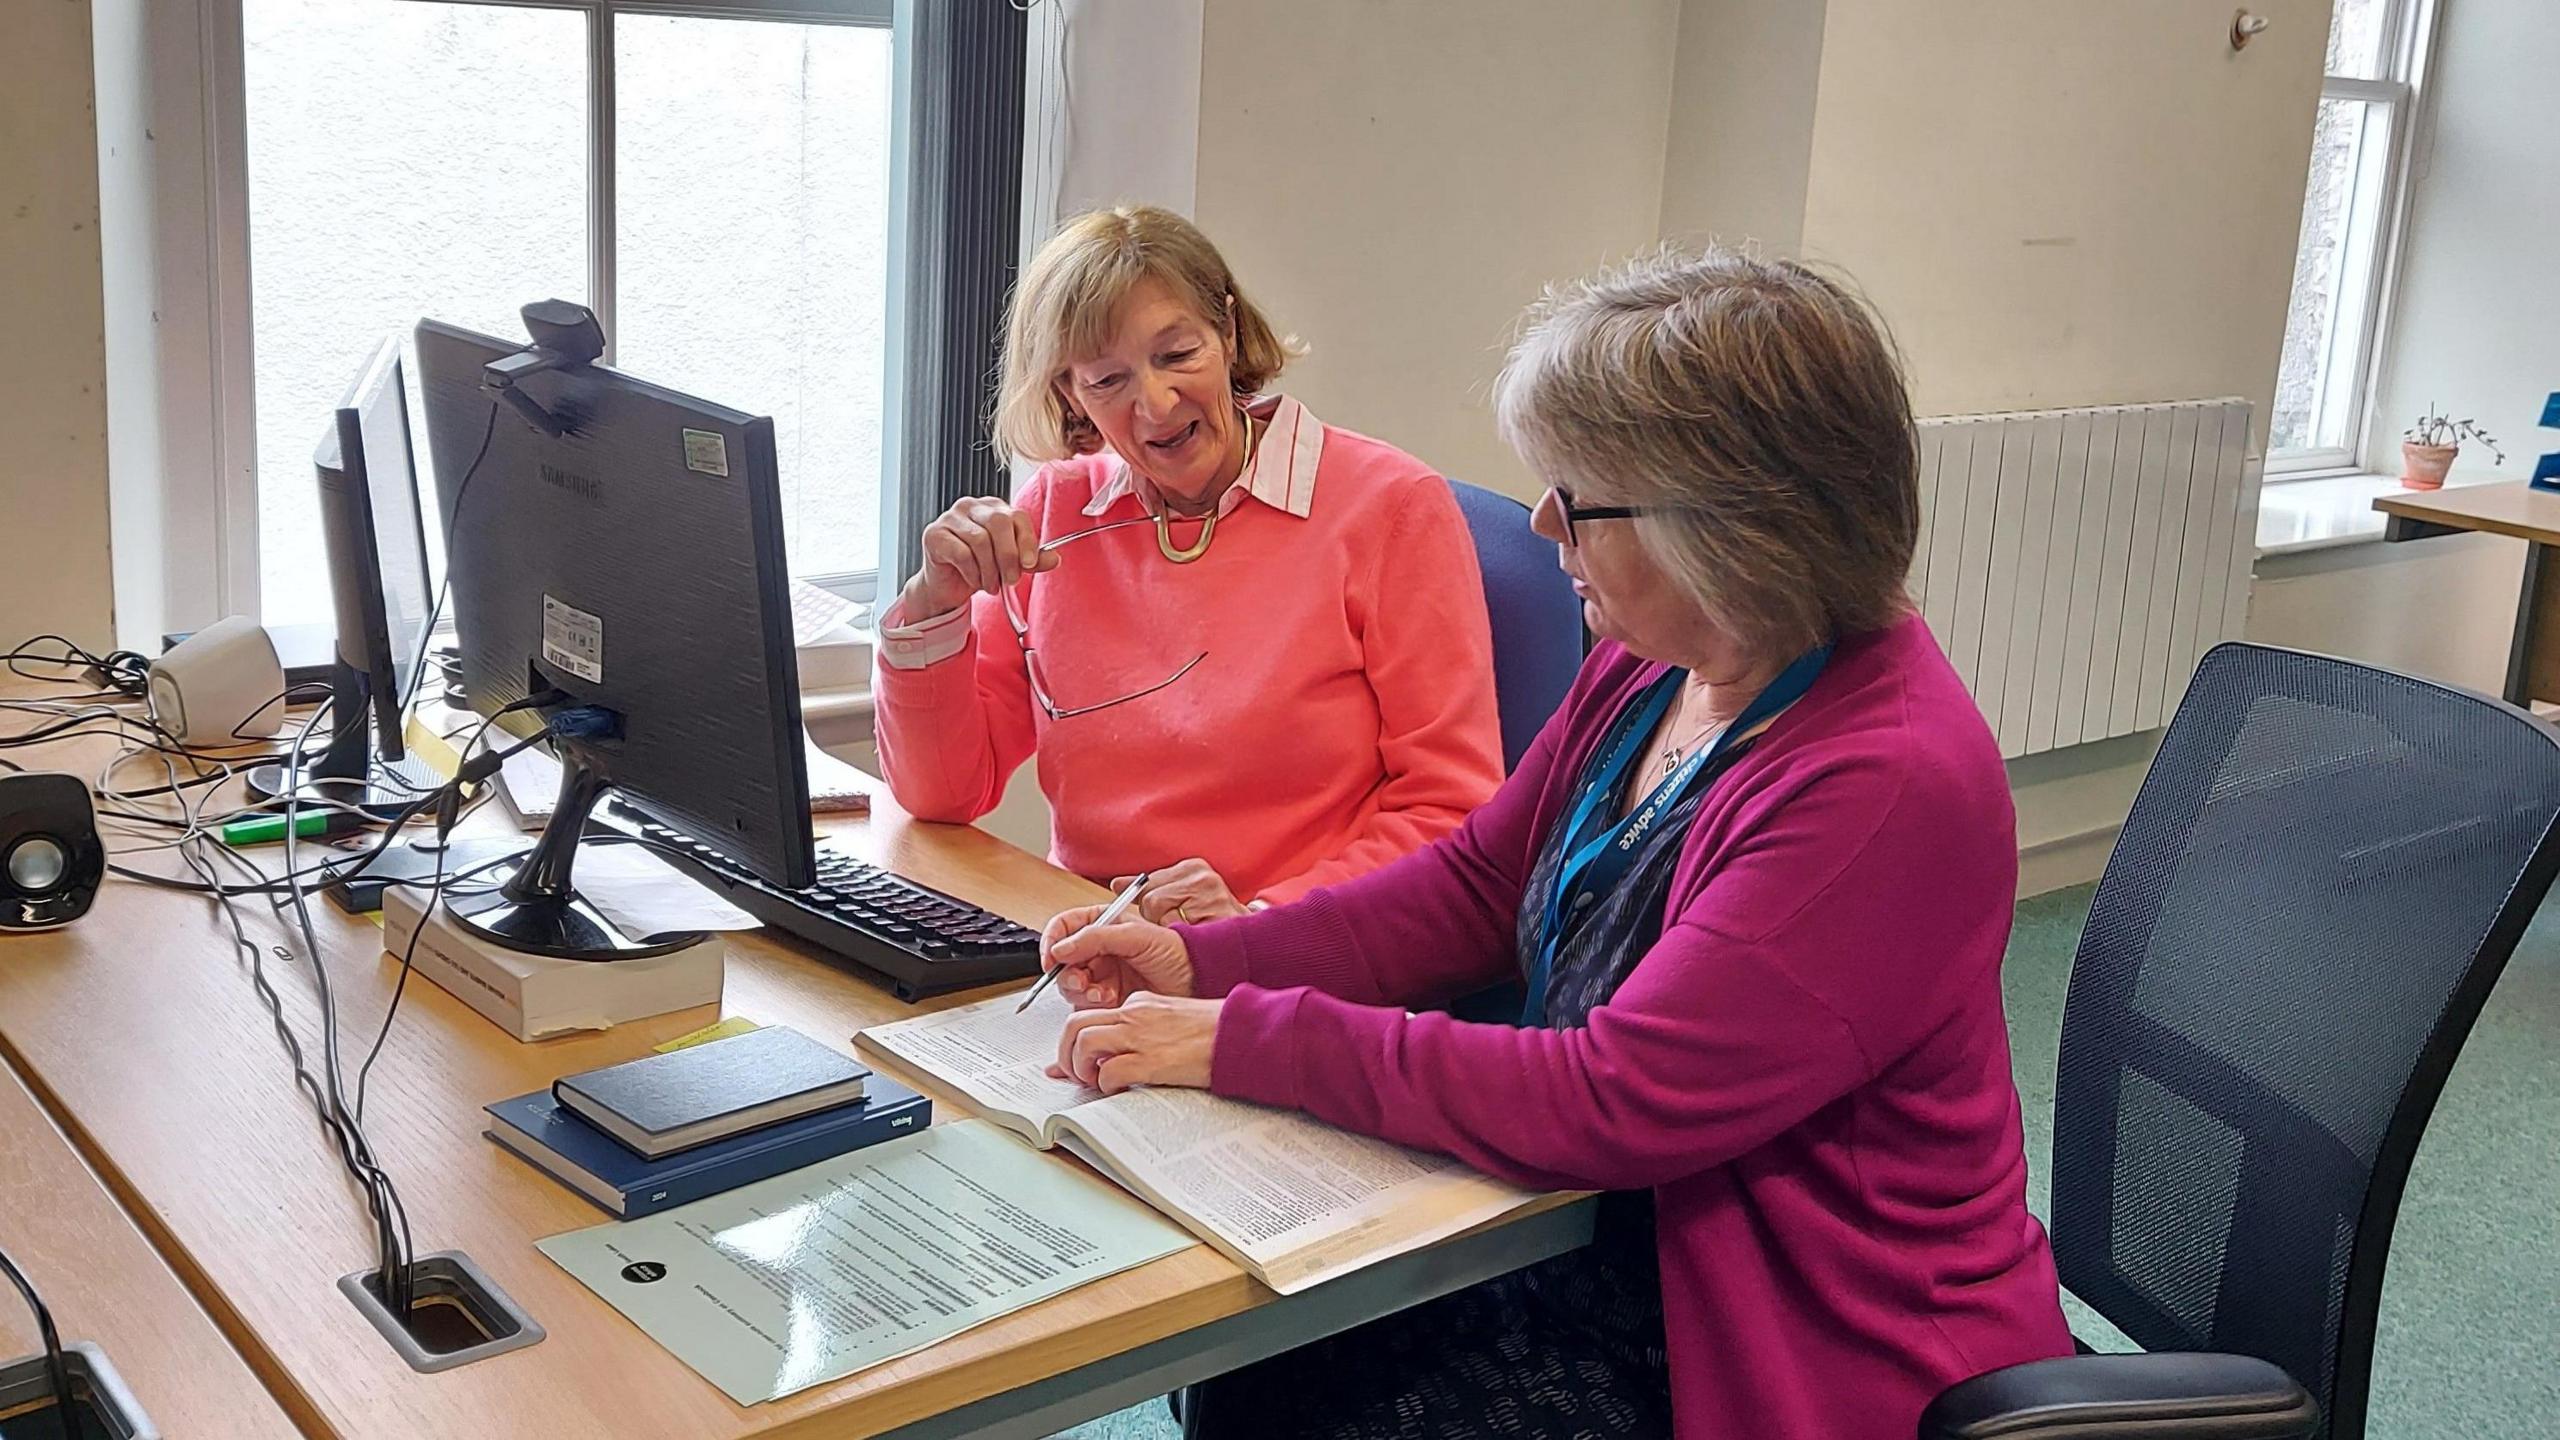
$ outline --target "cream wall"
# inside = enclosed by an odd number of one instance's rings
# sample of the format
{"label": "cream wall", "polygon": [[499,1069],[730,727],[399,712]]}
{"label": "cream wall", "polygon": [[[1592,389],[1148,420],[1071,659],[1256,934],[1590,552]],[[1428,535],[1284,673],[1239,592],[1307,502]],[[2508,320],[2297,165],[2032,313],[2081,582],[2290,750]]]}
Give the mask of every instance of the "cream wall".
{"label": "cream wall", "polygon": [[1452,475],[1525,496],[1533,492],[1525,471],[1493,432],[1487,393],[1519,312],[1548,283],[1634,251],[1655,238],[1679,6],[1671,0],[1564,6],[1543,0],[1312,0],[1210,0],[1201,52],[1196,217],[1226,254],[1245,287],[1313,351],[1283,383],[1327,421],[1387,438]]}
{"label": "cream wall", "polygon": [[12,6],[0,52],[0,434],[9,437],[0,457],[0,643],[13,644],[37,632],[58,631],[94,648],[110,644],[113,629],[96,130],[91,89],[90,9],[78,0]]}
{"label": "cream wall", "polygon": [[2354,658],[2492,694],[2501,692],[2526,548],[2521,541],[2473,534],[2397,544],[2372,543],[2261,560],[2247,639]]}
{"label": "cream wall", "polygon": [[1777,254],[1793,254],[1802,243],[1828,0],[1691,0],[1681,6],[1658,230],[1664,238],[1690,243],[1755,241]]}
{"label": "cream wall", "polygon": [[2325,0],[2270,0],[2252,5],[2273,23],[2245,52],[2230,50],[2228,0],[2157,0],[2137,5],[2050,4],[2050,0],[1981,0],[1922,6],[1895,0],[1832,0],[1828,6],[1804,220],[1804,251],[1847,268],[1882,307],[1909,356],[1917,408],[1929,414],[2241,395],[2256,403],[2262,438],[2279,361],[2329,7]]}

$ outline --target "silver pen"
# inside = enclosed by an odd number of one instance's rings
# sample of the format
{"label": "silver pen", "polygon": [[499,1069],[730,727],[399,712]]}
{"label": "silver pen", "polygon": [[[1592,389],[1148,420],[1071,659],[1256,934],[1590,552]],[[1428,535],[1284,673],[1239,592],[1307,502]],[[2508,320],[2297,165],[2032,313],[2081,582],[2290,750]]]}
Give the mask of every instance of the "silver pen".
{"label": "silver pen", "polygon": [[[1151,878],[1151,872],[1144,872],[1135,877],[1127,888],[1111,901],[1087,928],[1093,928],[1111,923],[1120,917],[1135,901]],[[1046,972],[1017,1007],[1015,1014],[1023,1013],[1056,979],[1065,967],[1061,966]]]}

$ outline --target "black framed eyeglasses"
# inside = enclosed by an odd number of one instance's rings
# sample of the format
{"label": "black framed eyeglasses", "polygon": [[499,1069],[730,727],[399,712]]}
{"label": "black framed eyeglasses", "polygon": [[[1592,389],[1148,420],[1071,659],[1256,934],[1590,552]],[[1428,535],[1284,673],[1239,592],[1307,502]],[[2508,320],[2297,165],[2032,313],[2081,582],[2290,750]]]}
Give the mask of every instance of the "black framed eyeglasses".
{"label": "black framed eyeglasses", "polygon": [[1569,490],[1562,486],[1550,487],[1556,498],[1566,533],[1567,544],[1579,546],[1577,524],[1584,521],[1627,519],[1659,511],[1664,507],[1646,506],[1586,506],[1578,504]]}

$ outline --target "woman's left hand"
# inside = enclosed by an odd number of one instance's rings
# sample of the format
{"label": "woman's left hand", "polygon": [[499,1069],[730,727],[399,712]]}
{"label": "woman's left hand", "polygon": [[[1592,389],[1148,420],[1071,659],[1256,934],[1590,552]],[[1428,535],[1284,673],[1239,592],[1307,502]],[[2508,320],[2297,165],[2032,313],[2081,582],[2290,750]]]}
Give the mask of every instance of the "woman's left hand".
{"label": "woman's left hand", "polygon": [[1069,1018],[1061,1034],[1058,1059],[1048,1074],[1113,1093],[1141,1084],[1206,1088],[1210,1082],[1215,1033],[1223,1000],[1174,997],[1139,991],[1116,1008],[1079,1011]]}
{"label": "woman's left hand", "polygon": [[[1247,906],[1235,896],[1221,875],[1203,859],[1191,858],[1153,870],[1147,889],[1136,904],[1142,918],[1157,924],[1198,923],[1245,914]],[[1123,876],[1112,879],[1110,889],[1123,891],[1134,877]]]}

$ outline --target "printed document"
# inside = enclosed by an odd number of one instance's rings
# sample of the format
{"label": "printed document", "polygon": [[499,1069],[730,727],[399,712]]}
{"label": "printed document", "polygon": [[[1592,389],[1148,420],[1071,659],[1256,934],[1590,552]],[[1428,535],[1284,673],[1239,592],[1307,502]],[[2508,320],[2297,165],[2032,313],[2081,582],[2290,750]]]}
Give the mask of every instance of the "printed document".
{"label": "printed document", "polygon": [[634,1221],[606,1224],[545,1239],[537,1248],[739,1404],[759,1404],[900,1356],[1030,1304],[1189,1247],[1192,1237],[1108,1186],[1035,1153],[983,1121],[940,1126]]}
{"label": "printed document", "polygon": [[857,1048],[960,1091],[990,1118],[1044,1149],[1064,1148],[1198,1234],[1284,1295],[1425,1245],[1540,1201],[1541,1195],[1491,1179],[1454,1160],[1339,1130],[1310,1118],[1188,1089],[1132,1089],[1113,1096],[1045,1074],[1071,1006],[1052,988],[1024,1014],[1013,1014],[1019,997],[1008,996],[868,1029],[855,1037]]}

